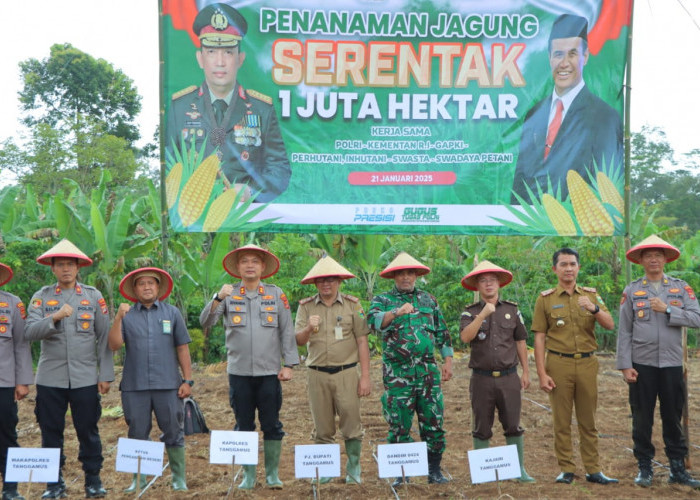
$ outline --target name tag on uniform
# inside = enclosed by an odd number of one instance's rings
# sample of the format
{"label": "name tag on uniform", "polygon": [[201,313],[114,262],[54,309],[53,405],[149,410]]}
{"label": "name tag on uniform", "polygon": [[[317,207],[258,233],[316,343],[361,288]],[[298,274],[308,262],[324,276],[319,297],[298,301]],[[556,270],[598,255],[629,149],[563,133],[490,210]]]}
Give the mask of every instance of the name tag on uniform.
{"label": "name tag on uniform", "polygon": [[171,334],[172,332],[171,325],[171,321],[169,320],[163,320],[162,323],[162,333],[165,334]]}
{"label": "name tag on uniform", "polygon": [[343,338],[343,331],[342,326],[335,326],[334,331],[336,340],[342,340]]}

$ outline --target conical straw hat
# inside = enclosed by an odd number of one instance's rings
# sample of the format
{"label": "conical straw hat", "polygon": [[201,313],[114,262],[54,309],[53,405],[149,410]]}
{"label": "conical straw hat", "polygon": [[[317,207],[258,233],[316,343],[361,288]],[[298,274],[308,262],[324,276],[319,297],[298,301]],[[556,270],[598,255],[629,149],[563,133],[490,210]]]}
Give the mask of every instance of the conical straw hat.
{"label": "conical straw hat", "polygon": [[0,263],[0,286],[1,286],[7,283],[11,280],[13,276],[13,272],[11,268],[8,266],[4,264]]}
{"label": "conical straw hat", "polygon": [[238,262],[242,253],[253,251],[258,252],[265,265],[260,279],[264,279],[273,275],[279,270],[280,264],[279,259],[272,253],[254,244],[249,244],[233,250],[226,255],[223,260],[223,267],[229,274],[237,278],[242,278],[238,273]]}
{"label": "conical straw hat", "polygon": [[301,284],[310,284],[314,283],[315,279],[325,277],[337,277],[342,280],[353,278],[357,277],[350,272],[331,257],[326,255],[321,258],[311,269],[301,281]]}
{"label": "conical straw hat", "polygon": [[651,235],[635,246],[630,249],[626,254],[626,258],[630,261],[638,264],[640,263],[641,255],[643,250],[652,248],[662,250],[666,257],[666,262],[671,262],[679,258],[680,252],[677,248],[655,235]]}
{"label": "conical straw hat", "polygon": [[395,272],[406,269],[411,269],[415,270],[417,275],[420,276],[430,273],[430,268],[422,264],[406,252],[401,252],[395,258],[379,275],[384,278],[393,279]]}
{"label": "conical straw hat", "polygon": [[90,258],[67,239],[63,239],[53,247],[40,256],[36,259],[39,264],[51,266],[52,264],[52,259],[57,257],[74,258],[78,260],[78,266],[83,267],[91,265],[94,262]]}
{"label": "conical straw hat", "polygon": [[173,287],[173,281],[171,276],[165,271],[159,268],[153,267],[145,267],[133,271],[127,274],[121,281],[119,286],[119,290],[122,296],[128,300],[134,302],[138,302],[134,289],[134,285],[137,279],[148,276],[156,279],[159,283],[158,300],[163,300],[169,296]]}
{"label": "conical straw hat", "polygon": [[487,273],[493,273],[497,275],[500,286],[501,288],[512,281],[513,277],[512,273],[494,264],[487,260],[483,260],[469,273],[461,280],[461,283],[464,288],[475,291],[478,291],[477,283],[479,275]]}

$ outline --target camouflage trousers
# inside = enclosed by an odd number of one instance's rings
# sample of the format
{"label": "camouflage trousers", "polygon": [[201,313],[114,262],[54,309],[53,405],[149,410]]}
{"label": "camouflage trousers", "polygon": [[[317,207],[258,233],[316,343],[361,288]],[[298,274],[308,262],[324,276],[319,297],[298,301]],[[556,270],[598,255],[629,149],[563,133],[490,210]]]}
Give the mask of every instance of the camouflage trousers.
{"label": "camouflage trousers", "polygon": [[440,372],[435,362],[419,362],[412,366],[398,366],[385,361],[383,365],[383,378],[385,391],[382,396],[383,414],[389,426],[389,431],[387,441],[391,443],[413,442],[410,434],[414,412],[417,416],[421,440],[426,441],[429,452],[442,453],[445,448],[445,433],[443,429],[443,419],[444,407],[443,396],[440,385]]}

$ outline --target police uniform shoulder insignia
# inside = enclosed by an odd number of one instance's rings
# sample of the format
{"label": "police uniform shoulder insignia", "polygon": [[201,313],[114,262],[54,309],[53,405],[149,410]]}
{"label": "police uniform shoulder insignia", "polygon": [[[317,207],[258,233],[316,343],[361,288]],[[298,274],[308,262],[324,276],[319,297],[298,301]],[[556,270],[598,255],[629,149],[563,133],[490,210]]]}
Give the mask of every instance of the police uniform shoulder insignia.
{"label": "police uniform shoulder insignia", "polygon": [[517,302],[502,299],[501,301],[506,304],[512,305],[516,307],[518,306]]}
{"label": "police uniform shoulder insignia", "polygon": [[98,301],[98,303],[100,307],[101,312],[106,315],[108,312],[108,310],[105,299],[104,298],[100,298]]}
{"label": "police uniform shoulder insignia", "polygon": [[309,296],[311,297],[307,297],[300,300],[299,303],[300,305],[304,305],[314,300],[315,296]]}
{"label": "police uniform shoulder insignia", "polygon": [[684,288],[688,294],[689,298],[692,300],[696,300],[696,297],[693,290],[689,285],[685,285]]}
{"label": "police uniform shoulder insignia", "polygon": [[20,315],[22,319],[26,319],[26,309],[24,303],[20,301],[16,305],[19,311]]}
{"label": "police uniform shoulder insignia", "polygon": [[286,309],[290,309],[290,307],[288,299],[286,295],[287,294],[282,293],[280,296],[280,298],[282,301]]}
{"label": "police uniform shoulder insignia", "polygon": [[555,288],[550,288],[550,289],[542,291],[540,295],[544,297],[550,295],[555,292]]}
{"label": "police uniform shoulder insignia", "polygon": [[198,87],[197,85],[192,85],[187,87],[172,94],[172,100],[175,100],[179,98],[189,94],[195,91]]}
{"label": "police uniform shoulder insignia", "polygon": [[596,288],[592,287],[589,287],[583,286],[582,289],[587,292],[593,293],[597,293],[597,292]]}
{"label": "police uniform shoulder insignia", "polygon": [[625,292],[623,292],[620,303],[621,307],[624,304],[627,298],[627,293]]}
{"label": "police uniform shoulder insignia", "polygon": [[357,303],[359,302],[359,298],[356,297],[348,294],[342,294],[343,299],[346,299],[352,302]]}
{"label": "police uniform shoulder insignia", "polygon": [[246,89],[246,92],[249,96],[254,98],[267,104],[272,105],[272,98],[266,95],[254,90],[248,89]]}

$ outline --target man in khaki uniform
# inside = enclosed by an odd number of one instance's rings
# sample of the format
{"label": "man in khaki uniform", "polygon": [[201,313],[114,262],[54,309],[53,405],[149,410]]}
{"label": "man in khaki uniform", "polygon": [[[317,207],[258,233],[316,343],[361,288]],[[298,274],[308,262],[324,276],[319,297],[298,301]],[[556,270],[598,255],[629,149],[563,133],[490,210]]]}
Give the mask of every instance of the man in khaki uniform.
{"label": "man in khaki uniform", "polygon": [[602,484],[618,483],[617,479],[609,478],[602,473],[598,453],[598,433],[595,421],[595,414],[597,406],[597,385],[598,361],[595,352],[598,346],[595,335],[595,323],[606,329],[614,329],[614,322],[604,303],[594,288],[579,286],[576,281],[579,270],[579,257],[577,252],[570,248],[562,248],[553,254],[553,269],[558,279],[557,287],[542,291],[536,302],[531,329],[535,335],[535,359],[541,389],[548,393],[552,409],[556,456],[561,470],[555,482],[570,484],[573,480],[576,467],[573,461],[571,429],[572,410],[575,405],[580,440],[580,451],[586,472],[586,481]]}
{"label": "man in khaki uniform", "polygon": [[[313,267],[302,280],[302,284],[315,284],[318,291],[316,295],[301,300],[297,313],[295,329],[297,346],[308,344],[308,382],[309,400],[315,427],[313,434],[316,444],[334,443],[336,429],[334,416],[339,415],[339,425],[348,458],[346,483],[361,483],[360,457],[363,432],[360,420],[360,397],[368,396],[371,391],[369,368],[368,327],[364,312],[358,298],[338,292],[341,281],[355,276],[329,256],[323,256]],[[361,374],[358,379],[356,366],[359,361]],[[322,483],[328,482],[331,478],[321,478]]]}

